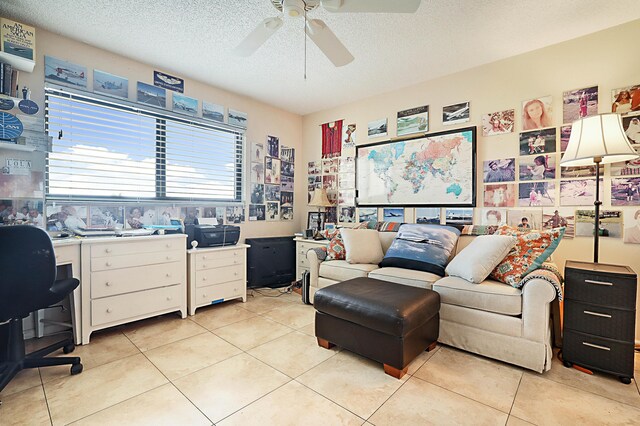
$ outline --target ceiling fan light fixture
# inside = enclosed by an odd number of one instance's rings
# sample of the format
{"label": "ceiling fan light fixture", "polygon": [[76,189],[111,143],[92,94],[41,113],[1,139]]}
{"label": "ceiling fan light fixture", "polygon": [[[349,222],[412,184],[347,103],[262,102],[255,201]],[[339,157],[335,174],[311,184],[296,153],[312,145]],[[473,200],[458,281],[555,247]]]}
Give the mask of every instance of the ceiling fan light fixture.
{"label": "ceiling fan light fixture", "polygon": [[304,15],[305,8],[306,4],[303,0],[283,0],[282,5],[283,10],[289,17],[296,18]]}

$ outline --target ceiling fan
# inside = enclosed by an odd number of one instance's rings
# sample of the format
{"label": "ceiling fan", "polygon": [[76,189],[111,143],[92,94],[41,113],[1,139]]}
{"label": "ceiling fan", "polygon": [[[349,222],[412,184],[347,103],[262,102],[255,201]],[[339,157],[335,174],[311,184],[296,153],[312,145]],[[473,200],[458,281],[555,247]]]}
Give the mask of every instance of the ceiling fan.
{"label": "ceiling fan", "polygon": [[[319,5],[329,12],[342,13],[415,13],[422,0],[270,0],[274,7],[288,19],[305,19],[305,33],[336,67],[345,66],[355,59],[347,49],[323,21],[319,19],[306,20],[306,13],[316,9]],[[281,16],[264,19],[235,49],[235,53],[240,56],[249,57],[274,34],[282,26],[284,21]]]}

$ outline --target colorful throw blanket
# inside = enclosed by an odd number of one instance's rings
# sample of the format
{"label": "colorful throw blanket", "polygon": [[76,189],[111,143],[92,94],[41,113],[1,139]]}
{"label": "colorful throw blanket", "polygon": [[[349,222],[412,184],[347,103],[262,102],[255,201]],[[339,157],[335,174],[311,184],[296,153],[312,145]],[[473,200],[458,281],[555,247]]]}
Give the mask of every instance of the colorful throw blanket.
{"label": "colorful throw blanket", "polygon": [[554,263],[543,263],[539,268],[534,270],[521,279],[516,288],[521,288],[528,282],[534,279],[541,279],[546,281],[553,285],[556,291],[559,301],[563,301],[563,286],[562,288],[563,278],[559,270]]}

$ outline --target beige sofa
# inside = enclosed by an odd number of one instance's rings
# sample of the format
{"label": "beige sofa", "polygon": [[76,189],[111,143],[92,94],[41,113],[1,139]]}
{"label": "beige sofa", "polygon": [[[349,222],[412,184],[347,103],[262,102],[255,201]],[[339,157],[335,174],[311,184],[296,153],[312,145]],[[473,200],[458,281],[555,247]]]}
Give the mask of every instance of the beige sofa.
{"label": "beige sofa", "polygon": [[[480,284],[474,284],[453,276],[441,277],[431,273],[392,267],[381,268],[372,264],[350,264],[343,260],[319,261],[315,252],[311,250],[307,253],[310,269],[310,300],[318,289],[349,279],[359,277],[369,277],[405,285],[421,287],[437,291],[441,297],[439,342],[465,350],[520,366],[539,372],[550,370],[552,353],[550,318],[550,305],[556,296],[556,291],[552,284],[542,279],[532,279],[521,290],[489,279]],[[377,232],[385,253],[396,236],[396,232]],[[475,237],[461,235],[456,246],[455,256]]]}

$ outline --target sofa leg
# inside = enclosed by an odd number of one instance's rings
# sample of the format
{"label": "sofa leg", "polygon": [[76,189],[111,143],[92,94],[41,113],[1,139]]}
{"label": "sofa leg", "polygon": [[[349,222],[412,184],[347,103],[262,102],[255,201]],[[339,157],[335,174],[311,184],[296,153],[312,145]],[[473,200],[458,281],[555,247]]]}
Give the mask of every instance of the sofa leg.
{"label": "sofa leg", "polygon": [[317,339],[318,345],[326,349],[330,349],[335,346],[334,344],[324,339],[318,337]]}
{"label": "sofa leg", "polygon": [[401,379],[407,372],[408,370],[408,366],[401,370],[398,369],[387,364],[383,364],[385,373],[397,379]]}
{"label": "sofa leg", "polygon": [[437,346],[437,341],[435,341],[431,343],[426,350],[428,352],[435,350]]}

